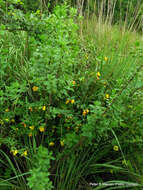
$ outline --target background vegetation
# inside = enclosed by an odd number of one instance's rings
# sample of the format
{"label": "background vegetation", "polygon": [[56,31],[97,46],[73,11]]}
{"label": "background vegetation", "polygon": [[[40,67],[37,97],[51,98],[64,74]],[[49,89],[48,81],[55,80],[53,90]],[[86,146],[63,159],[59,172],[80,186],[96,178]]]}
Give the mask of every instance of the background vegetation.
{"label": "background vegetation", "polygon": [[112,1],[108,0],[72,1],[56,1],[0,0],[0,37],[0,53],[1,57],[0,82],[0,186],[1,190],[48,190],[55,189],[59,190],[102,189],[142,189],[143,182],[142,175],[143,171],[142,162],[143,134],[142,126],[143,122],[143,114],[142,110],[143,104],[142,53],[143,49],[142,24],[143,3],[135,0],[118,0]]}

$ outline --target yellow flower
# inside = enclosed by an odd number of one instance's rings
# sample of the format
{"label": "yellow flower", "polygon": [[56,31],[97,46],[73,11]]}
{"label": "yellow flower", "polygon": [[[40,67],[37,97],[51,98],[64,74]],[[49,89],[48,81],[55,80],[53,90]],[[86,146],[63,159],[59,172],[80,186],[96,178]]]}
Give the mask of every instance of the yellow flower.
{"label": "yellow flower", "polygon": [[42,126],[39,128],[40,132],[44,132],[45,130],[46,129]]}
{"label": "yellow flower", "polygon": [[111,168],[110,173],[113,174],[113,170]]}
{"label": "yellow flower", "polygon": [[71,100],[66,100],[66,103],[67,105],[70,101]]}
{"label": "yellow flower", "polygon": [[34,130],[35,127],[34,126],[30,126],[28,127],[32,130]]}
{"label": "yellow flower", "polygon": [[109,94],[106,94],[105,97],[107,99],[109,99]]}
{"label": "yellow flower", "polygon": [[23,156],[27,156],[28,155],[27,150],[25,150],[22,155]]}
{"label": "yellow flower", "polygon": [[28,136],[31,137],[32,137],[32,133],[29,133]]}
{"label": "yellow flower", "polygon": [[74,98],[72,101],[71,99],[71,104],[74,104],[75,102]]}
{"label": "yellow flower", "polygon": [[97,80],[99,80],[101,75],[100,72],[97,72]]}
{"label": "yellow flower", "polygon": [[101,76],[100,72],[97,72],[97,77],[100,77]]}
{"label": "yellow flower", "polygon": [[88,109],[84,110],[87,112],[85,113],[89,113],[89,110]]}
{"label": "yellow flower", "polygon": [[38,87],[37,86],[33,86],[32,90],[35,92],[38,91]]}
{"label": "yellow flower", "polygon": [[10,122],[15,123],[15,120],[13,119],[10,120],[12,121]]}
{"label": "yellow flower", "polygon": [[104,61],[107,61],[109,59],[106,57],[104,57]]}
{"label": "yellow flower", "polygon": [[84,109],[82,115],[85,116],[86,116],[87,113],[88,115],[89,111],[87,108],[85,111]]}
{"label": "yellow flower", "polygon": [[83,110],[83,111],[82,115],[85,116],[86,116],[87,113],[86,110]]}
{"label": "yellow flower", "polygon": [[12,152],[15,157],[18,152],[18,150],[13,150],[10,152]]}
{"label": "yellow flower", "polygon": [[56,144],[54,142],[50,142],[49,145],[50,146],[54,146]]}
{"label": "yellow flower", "polygon": [[65,141],[61,140],[60,143],[60,144],[63,148],[64,145],[64,142]]}
{"label": "yellow flower", "polygon": [[113,148],[114,151],[119,151],[119,148],[116,144]]}
{"label": "yellow flower", "polygon": [[7,122],[9,122],[9,119],[7,118],[4,120]]}
{"label": "yellow flower", "polygon": [[75,85],[77,83],[74,81],[72,81],[72,84]]}
{"label": "yellow flower", "polygon": [[46,106],[43,106],[42,109],[44,112],[46,110]]}
{"label": "yellow flower", "polygon": [[29,108],[30,112],[32,112],[32,108],[30,106]]}
{"label": "yellow flower", "polygon": [[70,130],[70,127],[68,125],[67,130]]}
{"label": "yellow flower", "polygon": [[0,119],[0,124],[3,125],[4,123],[2,119]]}
{"label": "yellow flower", "polygon": [[70,119],[68,120],[72,119],[72,116],[68,116],[67,119]]}
{"label": "yellow flower", "polygon": [[9,111],[8,107],[6,110],[5,108],[5,112],[9,112]]}

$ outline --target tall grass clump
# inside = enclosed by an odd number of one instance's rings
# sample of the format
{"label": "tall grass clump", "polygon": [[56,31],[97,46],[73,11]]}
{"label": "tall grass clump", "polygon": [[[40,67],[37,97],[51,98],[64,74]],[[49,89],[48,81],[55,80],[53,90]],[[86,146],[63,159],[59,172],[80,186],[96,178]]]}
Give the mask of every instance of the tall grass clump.
{"label": "tall grass clump", "polygon": [[[121,146],[119,146],[123,149],[122,153],[123,159],[125,158],[128,163],[129,170],[133,172],[137,172],[139,175],[137,181],[141,181],[140,175],[141,163],[140,154],[140,150],[136,146],[142,146],[142,137],[137,135],[141,135],[141,131],[139,132],[132,130],[132,127],[137,130],[141,129],[139,124],[142,120],[141,114],[138,115],[139,111],[140,103],[142,106],[142,77],[141,79],[143,65],[142,61],[142,57],[141,53],[143,46],[142,36],[136,31],[136,27],[131,28],[125,24],[130,23],[127,20],[122,21],[122,25],[119,23],[113,25],[114,21],[114,15],[109,16],[111,15],[105,14],[104,0],[104,3],[100,5],[98,10],[99,14],[91,15],[85,19],[82,24],[82,46],[85,56],[84,61],[86,59],[85,70],[91,71],[91,76],[94,75],[94,72],[100,71],[100,77],[102,78],[105,89],[103,90],[108,93],[104,96],[108,99],[110,95],[112,100],[108,102],[107,111],[104,111],[104,116],[110,112],[113,112],[109,117],[110,120],[113,115],[115,116],[111,123],[106,125],[111,126],[113,123],[113,127],[118,126],[115,130],[113,134],[117,135],[115,139],[119,141]],[[113,5],[113,14],[116,12],[115,6]],[[129,115],[130,109],[134,109],[131,112],[135,114]],[[142,6],[137,5],[141,12]],[[113,121],[117,116],[117,123]],[[130,139],[133,131],[133,140]],[[138,102],[134,103],[135,98]],[[119,119],[118,116],[124,117]],[[133,26],[132,22],[129,26]],[[106,7],[107,11],[110,8]],[[135,122],[130,123],[131,120]],[[133,143],[135,147],[133,149]],[[135,19],[133,22],[135,23]],[[92,93],[92,89],[90,92]],[[136,116],[138,119],[136,120]],[[139,14],[140,12],[136,13]],[[102,128],[103,130],[103,123]],[[97,110],[97,104],[96,107]]]}

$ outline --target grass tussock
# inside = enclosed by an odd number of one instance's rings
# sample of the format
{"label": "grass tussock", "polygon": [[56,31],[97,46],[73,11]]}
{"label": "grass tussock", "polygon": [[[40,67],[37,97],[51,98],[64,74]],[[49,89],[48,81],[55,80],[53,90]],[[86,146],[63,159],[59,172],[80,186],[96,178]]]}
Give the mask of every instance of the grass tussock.
{"label": "grass tussock", "polygon": [[96,19],[98,18],[94,16],[90,18],[92,19],[85,19],[83,23],[83,34],[85,42],[92,42],[94,45],[96,49],[96,55],[103,58],[108,56],[108,61],[105,66],[104,64],[105,69],[104,69],[106,77],[108,77],[112,74],[116,77],[126,77],[127,75],[130,71],[131,70],[135,69],[136,65],[140,65],[141,63],[141,58],[140,54],[141,52],[141,48],[143,45],[143,41],[142,36],[135,31],[130,31],[124,28],[124,26],[114,25],[109,24],[111,23],[101,22],[101,19]]}

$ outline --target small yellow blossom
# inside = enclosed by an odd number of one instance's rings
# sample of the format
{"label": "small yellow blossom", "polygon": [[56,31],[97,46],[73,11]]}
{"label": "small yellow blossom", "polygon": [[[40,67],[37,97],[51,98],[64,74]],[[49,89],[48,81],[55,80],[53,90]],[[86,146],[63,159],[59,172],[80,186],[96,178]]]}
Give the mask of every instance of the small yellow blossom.
{"label": "small yellow blossom", "polygon": [[44,112],[46,110],[46,106],[43,106],[42,109]]}
{"label": "small yellow blossom", "polygon": [[40,132],[44,132],[45,130],[46,129],[42,126],[39,128]]}
{"label": "small yellow blossom", "polygon": [[32,137],[32,133],[29,133],[28,136],[31,137]]}
{"label": "small yellow blossom", "polygon": [[75,100],[73,98],[71,101],[71,104],[74,104],[75,102]]}
{"label": "small yellow blossom", "polygon": [[99,80],[101,75],[100,72],[97,72],[97,80]]}
{"label": "small yellow blossom", "polygon": [[97,72],[97,77],[100,77],[101,76],[100,72]]}
{"label": "small yellow blossom", "polygon": [[32,112],[32,107],[29,107],[30,112]]}
{"label": "small yellow blossom", "polygon": [[116,144],[113,148],[114,151],[119,151],[119,148]]}
{"label": "small yellow blossom", "polygon": [[67,105],[70,101],[71,100],[66,100],[66,103]]}
{"label": "small yellow blossom", "polygon": [[6,110],[5,108],[5,112],[8,112],[11,111],[7,108]]}
{"label": "small yellow blossom", "polygon": [[55,143],[54,142],[50,142],[49,145],[50,147],[51,145],[51,147],[55,145]]}
{"label": "small yellow blossom", "polygon": [[107,99],[109,99],[110,95],[109,97],[109,94],[106,94],[105,97]]}
{"label": "small yellow blossom", "polygon": [[111,168],[110,173],[113,174],[113,170]]}
{"label": "small yellow blossom", "polygon": [[34,126],[30,126],[28,127],[32,130],[34,130],[35,127]]}
{"label": "small yellow blossom", "polygon": [[38,91],[38,87],[37,86],[33,86],[32,90],[35,92]]}
{"label": "small yellow blossom", "polygon": [[7,118],[4,120],[7,122],[9,122],[9,119]]}
{"label": "small yellow blossom", "polygon": [[63,148],[64,145],[64,142],[65,141],[61,140],[60,143],[60,144]]}
{"label": "small yellow blossom", "polygon": [[109,59],[106,57],[104,57],[104,61],[107,61]]}
{"label": "small yellow blossom", "polygon": [[18,152],[18,150],[13,150],[10,152],[12,152],[15,157]]}
{"label": "small yellow blossom", "polygon": [[88,109],[84,110],[87,112],[85,113],[89,113],[89,110]]}
{"label": "small yellow blossom", "polygon": [[10,122],[15,123],[15,120],[13,119],[10,120],[12,121]]}
{"label": "small yellow blossom", "polygon": [[0,124],[3,125],[4,123],[2,119],[0,119]]}
{"label": "small yellow blossom", "polygon": [[82,114],[84,116],[86,116],[87,112],[84,110]]}
{"label": "small yellow blossom", "polygon": [[72,81],[72,84],[75,85],[77,83],[74,81]]}
{"label": "small yellow blossom", "polygon": [[89,110],[87,108],[85,111],[84,109],[82,115],[85,116],[89,113]]}
{"label": "small yellow blossom", "polygon": [[67,119],[70,119],[68,120],[72,119],[72,116],[68,116]]}
{"label": "small yellow blossom", "polygon": [[25,150],[22,155],[23,156],[27,156],[28,154],[27,150]]}

